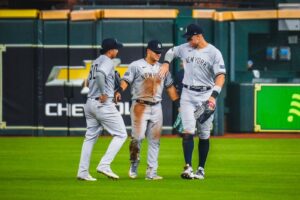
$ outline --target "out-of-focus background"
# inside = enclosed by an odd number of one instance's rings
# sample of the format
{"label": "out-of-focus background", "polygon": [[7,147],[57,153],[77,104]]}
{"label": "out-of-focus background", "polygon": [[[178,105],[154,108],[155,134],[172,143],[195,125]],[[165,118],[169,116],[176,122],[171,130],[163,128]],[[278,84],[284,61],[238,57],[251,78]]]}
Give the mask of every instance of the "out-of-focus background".
{"label": "out-of-focus background", "polygon": [[[84,80],[88,75],[91,63],[99,54],[99,50],[102,39],[109,37],[115,37],[125,45],[120,51],[116,69],[123,75],[129,63],[145,56],[145,46],[150,39],[161,40],[165,50],[185,42],[181,36],[190,22],[202,25],[206,40],[221,50],[226,64],[227,74],[225,86],[218,100],[218,106],[211,135],[219,136],[228,133],[282,132],[300,132],[300,0],[232,0],[228,1],[214,0],[167,0],[67,0],[0,0],[0,114],[0,135],[22,135],[39,136],[54,135],[63,136],[84,134],[86,125],[83,111],[86,95],[81,93]],[[164,123],[163,134],[173,134],[172,125],[177,114],[166,94],[163,101]],[[124,99],[118,106],[130,134],[130,119],[129,115],[130,95],[128,90]],[[180,72],[180,61],[173,62],[172,73],[175,78]]]}

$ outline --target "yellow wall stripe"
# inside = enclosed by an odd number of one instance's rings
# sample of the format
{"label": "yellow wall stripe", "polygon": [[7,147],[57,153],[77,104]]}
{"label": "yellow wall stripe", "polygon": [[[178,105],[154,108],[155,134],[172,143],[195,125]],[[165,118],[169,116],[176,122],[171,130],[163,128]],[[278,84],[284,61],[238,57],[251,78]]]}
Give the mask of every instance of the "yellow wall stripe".
{"label": "yellow wall stripe", "polygon": [[216,21],[229,21],[233,19],[232,12],[228,11],[224,12],[215,12],[214,15],[213,19]]}
{"label": "yellow wall stripe", "polygon": [[300,19],[300,9],[286,9],[282,10],[278,10],[278,18],[287,18],[285,19],[293,18]]}
{"label": "yellow wall stripe", "polygon": [[196,9],[191,12],[193,13],[192,14],[193,18],[200,19],[211,19],[217,21],[241,20],[249,20],[270,19],[278,19],[282,18],[291,19],[291,18],[296,19],[300,19],[300,9],[295,9],[273,10],[264,10],[242,11],[233,11],[217,12],[213,10],[206,10]]}
{"label": "yellow wall stripe", "polygon": [[83,10],[79,11],[75,11],[71,12],[71,20],[73,21],[90,20],[96,20],[102,17],[102,11],[100,10]]}
{"label": "yellow wall stripe", "polygon": [[177,9],[105,9],[103,12],[103,17],[106,18],[160,18],[158,19],[165,18],[176,18],[179,12]]}
{"label": "yellow wall stripe", "polygon": [[41,11],[40,15],[40,19],[47,20],[53,20],[68,19],[69,17],[70,10],[58,10],[52,11],[52,10],[50,11]]}
{"label": "yellow wall stripe", "polygon": [[233,20],[244,20],[261,19],[277,19],[277,10],[261,10],[257,11],[234,11],[232,12]]}
{"label": "yellow wall stripe", "polygon": [[214,17],[214,13],[217,12],[213,9],[208,9],[210,10],[193,10],[192,12],[192,16],[193,18],[206,19],[212,19]]}
{"label": "yellow wall stripe", "polygon": [[34,9],[30,10],[16,9],[1,9],[0,12],[0,18],[37,18],[39,13],[39,11]]}

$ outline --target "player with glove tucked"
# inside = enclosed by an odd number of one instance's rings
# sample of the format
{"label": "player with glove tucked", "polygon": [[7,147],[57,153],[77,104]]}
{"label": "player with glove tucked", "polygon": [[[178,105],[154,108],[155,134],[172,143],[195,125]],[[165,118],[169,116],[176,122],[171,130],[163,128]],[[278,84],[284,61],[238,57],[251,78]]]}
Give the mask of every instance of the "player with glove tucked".
{"label": "player with glove tucked", "polygon": [[[182,136],[182,143],[185,162],[186,164],[182,173],[181,177],[185,179],[204,179],[204,169],[209,149],[209,139],[217,97],[221,91],[225,81],[225,76],[226,72],[221,52],[215,47],[207,42],[204,38],[202,28],[195,24],[189,24],[183,37],[187,38],[187,43],[169,49],[165,56],[165,60],[160,71],[160,76],[164,76],[169,69],[169,65],[175,57],[180,58],[184,64],[183,90],[181,95],[180,108],[183,127]],[[199,136],[199,143],[198,147],[199,155],[199,164],[196,173],[193,173],[192,164],[192,155],[194,147],[194,142],[193,137],[195,133],[196,123]]]}
{"label": "player with glove tucked", "polygon": [[146,180],[158,180],[163,178],[157,174],[158,164],[158,158],[160,143],[160,139],[163,117],[161,104],[163,88],[165,87],[167,92],[173,102],[174,100],[179,106],[179,97],[173,84],[173,80],[169,72],[165,77],[161,79],[158,74],[161,64],[157,62],[160,59],[162,50],[162,43],[156,40],[151,40],[148,44],[147,49],[146,58],[135,61],[130,64],[127,71],[124,75],[121,82],[120,89],[115,93],[116,99],[119,99],[120,95],[129,85],[131,86],[132,102],[131,110],[132,138],[130,145],[130,159],[131,163],[129,173],[129,177],[135,179],[138,174],[138,167],[140,160],[140,150],[142,141],[146,136],[148,140],[148,154],[147,163]]}

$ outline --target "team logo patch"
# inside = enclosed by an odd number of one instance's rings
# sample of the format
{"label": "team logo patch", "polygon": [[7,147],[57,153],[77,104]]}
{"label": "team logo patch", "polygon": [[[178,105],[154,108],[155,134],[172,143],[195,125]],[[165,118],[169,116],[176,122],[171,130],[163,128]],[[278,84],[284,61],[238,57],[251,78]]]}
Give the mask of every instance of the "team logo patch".
{"label": "team logo patch", "polygon": [[162,48],[162,45],[160,44],[156,45],[159,47],[157,48]]}
{"label": "team logo patch", "polygon": [[220,65],[220,69],[225,69],[225,65]]}

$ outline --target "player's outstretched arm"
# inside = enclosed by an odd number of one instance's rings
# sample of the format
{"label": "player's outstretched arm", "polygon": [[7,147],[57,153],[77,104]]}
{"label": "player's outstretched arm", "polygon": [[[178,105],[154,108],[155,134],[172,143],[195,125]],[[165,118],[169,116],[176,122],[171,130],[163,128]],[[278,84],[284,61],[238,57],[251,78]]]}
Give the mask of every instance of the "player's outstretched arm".
{"label": "player's outstretched arm", "polygon": [[165,55],[164,61],[161,67],[159,72],[159,76],[162,78],[166,76],[166,75],[169,71],[169,68],[170,64],[174,58],[175,56],[174,48],[172,48],[168,50]]}
{"label": "player's outstretched arm", "polygon": [[161,78],[165,77],[165,76],[169,71],[169,66],[170,64],[166,62],[164,62],[161,66],[159,73],[159,77]]}

